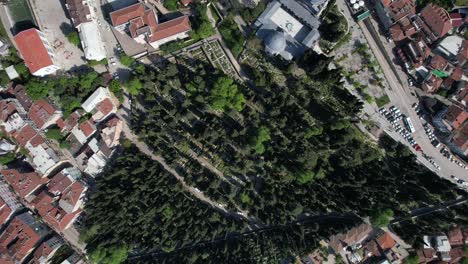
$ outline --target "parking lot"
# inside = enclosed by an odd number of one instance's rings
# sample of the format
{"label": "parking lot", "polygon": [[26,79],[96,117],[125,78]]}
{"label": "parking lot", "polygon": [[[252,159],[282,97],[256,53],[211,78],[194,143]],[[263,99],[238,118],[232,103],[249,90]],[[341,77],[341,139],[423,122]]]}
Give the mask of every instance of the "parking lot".
{"label": "parking lot", "polygon": [[53,48],[58,66],[67,71],[85,64],[84,55],[81,49],[68,42],[66,34],[74,30],[70,20],[66,14],[66,10],[64,9],[63,0],[31,0],[32,9],[37,19],[37,23],[41,31],[45,33],[46,37]]}

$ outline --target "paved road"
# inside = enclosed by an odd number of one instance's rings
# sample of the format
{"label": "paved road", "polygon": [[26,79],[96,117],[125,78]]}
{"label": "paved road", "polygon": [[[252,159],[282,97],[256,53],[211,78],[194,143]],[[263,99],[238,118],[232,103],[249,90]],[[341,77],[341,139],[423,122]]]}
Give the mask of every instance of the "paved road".
{"label": "paved road", "polygon": [[[424,153],[434,158],[435,162],[440,166],[441,170],[435,170],[438,175],[452,181],[454,180],[449,176],[454,175],[461,179],[468,180],[468,174],[466,170],[451,162],[444,157],[437,149],[432,146],[425,132],[419,117],[411,106],[419,100],[405,84],[404,87],[400,82],[398,72],[396,72],[392,61],[391,61],[393,54],[389,54],[386,50],[382,50],[382,44],[379,36],[375,36],[375,31],[367,29],[368,23],[358,22],[367,41],[370,48],[374,54],[381,67],[385,77],[391,89],[386,90],[392,105],[399,107],[404,114],[412,119],[416,132],[412,136],[421,147]],[[377,117],[377,110],[375,106],[369,106],[364,109],[369,116],[382,124],[388,124],[387,121]],[[422,153],[415,151],[411,148],[419,161],[430,169],[434,171],[434,167],[426,159],[422,157]],[[337,2],[340,9],[342,9],[348,20],[353,19],[344,0],[338,0]],[[408,145],[402,137],[396,136],[399,140]],[[407,78],[401,78],[405,80]]]}

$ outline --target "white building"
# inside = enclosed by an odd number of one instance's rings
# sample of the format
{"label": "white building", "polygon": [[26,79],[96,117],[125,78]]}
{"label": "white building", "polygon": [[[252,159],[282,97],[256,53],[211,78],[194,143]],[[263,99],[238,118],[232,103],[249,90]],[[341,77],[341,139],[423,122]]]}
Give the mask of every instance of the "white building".
{"label": "white building", "polygon": [[37,76],[43,76],[56,73],[55,72],[61,68],[55,64],[54,59],[54,55],[53,50],[51,46],[48,42],[43,33],[34,28],[26,30],[19,33],[13,38],[15,42],[19,52],[32,75]]}
{"label": "white building", "polygon": [[81,44],[83,48],[86,60],[94,60],[99,61],[106,58],[106,52],[103,41],[101,37],[101,34],[96,23],[93,20],[92,22],[82,23],[79,29],[79,35],[81,40]]}

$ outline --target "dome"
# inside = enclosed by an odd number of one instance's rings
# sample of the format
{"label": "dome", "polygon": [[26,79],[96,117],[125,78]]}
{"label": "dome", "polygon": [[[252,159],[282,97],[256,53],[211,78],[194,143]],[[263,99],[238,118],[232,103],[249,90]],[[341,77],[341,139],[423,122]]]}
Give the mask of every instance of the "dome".
{"label": "dome", "polygon": [[270,53],[275,55],[285,50],[286,44],[286,40],[283,32],[274,31],[266,37],[265,41],[266,51]]}
{"label": "dome", "polygon": [[14,146],[3,140],[4,141],[0,141],[0,155],[3,155],[13,150],[14,150]]}

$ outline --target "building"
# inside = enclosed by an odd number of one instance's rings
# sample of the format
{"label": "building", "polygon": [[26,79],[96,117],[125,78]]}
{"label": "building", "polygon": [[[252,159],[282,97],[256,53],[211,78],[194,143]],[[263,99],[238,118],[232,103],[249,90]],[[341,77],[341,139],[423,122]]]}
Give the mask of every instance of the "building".
{"label": "building", "polygon": [[443,234],[440,235],[432,236],[425,236],[423,237],[424,243],[424,248],[428,249],[429,248],[433,248],[437,253],[441,261],[450,261],[451,259],[450,255],[451,247],[447,236]]}
{"label": "building", "polygon": [[4,40],[2,39],[0,39],[0,56],[4,56],[4,55],[8,54],[10,45]]}
{"label": "building", "polygon": [[264,41],[265,51],[269,54],[274,56],[279,55],[285,59],[290,60],[303,54],[306,50],[314,47],[317,43],[320,37],[318,29],[320,25],[319,19],[308,2],[297,0],[276,0],[269,3],[264,11],[257,20],[254,25],[258,27],[257,36]]}
{"label": "building", "polygon": [[119,145],[120,138],[123,128],[123,121],[116,117],[114,117],[108,121],[105,126],[101,131],[101,137],[103,141],[107,146],[107,147],[111,148],[115,147]]}
{"label": "building", "polygon": [[82,105],[82,108],[87,112],[92,114],[92,118],[95,123],[102,121],[112,114],[117,112],[117,106],[113,102],[112,96],[108,88],[104,87],[100,87],[89,97],[88,97]]}
{"label": "building", "polygon": [[455,130],[461,127],[468,118],[468,112],[467,112],[463,109],[455,105],[450,105],[447,110],[442,121],[445,125],[449,131]]}
{"label": "building", "polygon": [[188,38],[191,28],[188,16],[184,15],[164,22],[160,21],[156,13],[156,10],[152,8],[147,9],[143,3],[139,3],[120,9],[110,13],[111,21],[114,28],[119,31],[128,34],[137,42],[141,44],[147,43],[157,50],[161,45],[171,41]]}
{"label": "building", "polygon": [[97,130],[96,126],[88,120],[87,120],[74,127],[71,131],[71,132],[80,144],[85,144],[88,140]]}
{"label": "building", "polygon": [[416,15],[416,5],[414,0],[379,0],[381,1],[376,1],[375,8],[377,14],[382,24],[385,29],[389,29],[392,25],[398,22],[402,19],[406,17],[410,17]]}
{"label": "building", "polygon": [[81,45],[84,51],[85,57],[88,60],[94,60],[99,61],[106,58],[106,52],[100,31],[97,24],[93,19],[93,11],[89,5],[88,0],[67,0],[65,5],[70,15],[73,24],[77,30],[79,34],[81,42]]}
{"label": "building", "polygon": [[45,241],[40,244],[34,251],[32,259],[27,263],[29,264],[45,264],[49,263],[51,259],[60,247],[64,244],[62,239],[56,235],[53,235],[53,236],[49,238]]}
{"label": "building", "polygon": [[55,72],[61,68],[54,62],[54,55],[53,50],[46,38],[44,34],[35,28],[32,28],[27,30],[19,32],[14,38],[15,42],[19,52],[24,60],[27,67],[32,75],[39,76],[43,76],[56,73]]}
{"label": "building", "polygon": [[26,259],[33,251],[35,247],[50,231],[46,226],[37,222],[31,214],[26,212],[15,217],[10,223],[0,236],[0,259],[2,259],[3,263],[23,263]]}
{"label": "building", "polygon": [[468,44],[468,41],[456,35],[452,35],[454,36],[448,36],[445,38],[439,43],[435,49],[435,53],[436,52],[451,62],[455,64],[459,63],[458,62],[458,56],[462,51],[465,42],[467,42]]}
{"label": "building", "polygon": [[22,172],[16,169],[5,169],[1,171],[3,178],[13,189],[18,196],[27,201],[33,200],[35,194],[39,189],[45,185],[46,181],[42,179],[36,172]]}
{"label": "building", "polygon": [[93,21],[92,20],[91,15],[91,11],[88,4],[87,0],[66,0],[65,5],[68,11],[73,24],[76,28],[79,28],[82,24]]}
{"label": "building", "polygon": [[9,79],[12,80],[20,77],[20,76],[16,70],[14,66],[15,65],[12,65],[7,67],[6,66],[5,71]]}
{"label": "building", "polygon": [[434,4],[430,3],[421,11],[420,17],[427,27],[426,28],[423,24],[422,28],[423,34],[425,34],[427,39],[429,43],[431,43],[440,38],[444,37],[452,28],[451,19],[449,13],[444,9]]}
{"label": "building", "polygon": [[14,193],[10,189],[7,183],[2,179],[0,179],[0,230],[2,230],[5,225],[11,220],[14,214],[24,207],[22,205],[19,201]]}
{"label": "building", "polygon": [[464,156],[468,156],[468,122],[463,124],[463,126],[454,132],[450,140],[450,143],[453,148],[452,149],[459,154]]}
{"label": "building", "polygon": [[55,124],[62,116],[62,112],[55,107],[44,99],[40,99],[32,104],[30,109],[28,113],[29,118],[33,121],[37,128],[42,130],[47,128]]}

